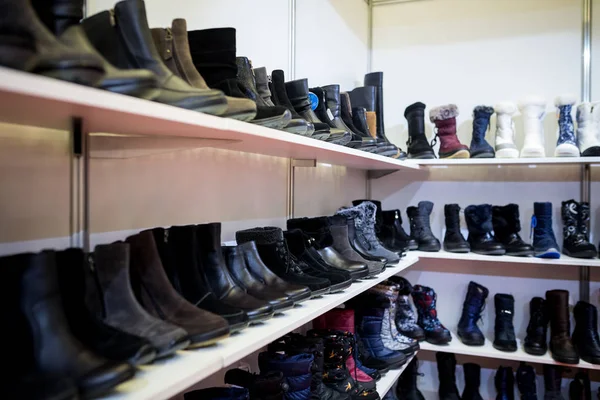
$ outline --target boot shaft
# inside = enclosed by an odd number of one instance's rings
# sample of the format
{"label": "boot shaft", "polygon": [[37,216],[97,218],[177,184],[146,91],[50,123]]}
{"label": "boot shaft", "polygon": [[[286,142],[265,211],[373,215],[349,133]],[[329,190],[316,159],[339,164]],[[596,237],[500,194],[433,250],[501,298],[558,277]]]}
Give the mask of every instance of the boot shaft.
{"label": "boot shaft", "polygon": [[444,207],[445,223],[447,232],[451,231],[455,233],[460,233],[460,218],[459,214],[460,210],[460,206],[457,204],[446,204]]}
{"label": "boot shaft", "polygon": [[535,202],[534,205],[534,215],[535,219],[533,223],[534,223],[534,243],[536,240],[536,236],[538,240],[551,240],[556,241],[553,230],[552,221],[552,204],[549,202]]}
{"label": "boot shaft", "polygon": [[507,141],[511,143],[514,141],[515,131],[515,125],[513,120],[513,116],[517,113],[517,108],[516,104],[508,102],[504,102],[498,104],[493,107],[496,113],[496,141],[500,137],[503,141]]}
{"label": "boot shaft", "polygon": [[[272,98],[273,94],[269,87],[269,77],[267,71],[265,67],[261,67],[257,68],[253,68],[253,72],[255,79],[258,94],[268,106],[274,106],[273,100]],[[285,90],[284,82],[280,82],[282,86],[284,94]]]}
{"label": "boot shaft", "polygon": [[519,104],[519,108],[523,119],[525,137],[524,146],[537,146],[541,145],[543,148],[544,140],[544,131],[542,122],[546,112],[546,101],[542,98],[536,97],[532,97],[526,99]]}
{"label": "boot shaft", "polygon": [[433,203],[429,201],[420,201],[417,207],[412,206],[407,208],[407,214],[410,221],[411,237],[417,238],[433,236],[430,225],[430,218],[433,207]]}
{"label": "boot shaft", "polygon": [[514,400],[514,378],[513,371],[511,367],[502,367],[502,366],[498,368],[494,379],[497,395],[496,399],[501,400]]}
{"label": "boot shaft", "polygon": [[199,72],[204,78],[209,87],[216,87],[222,82],[228,80],[236,80],[238,73],[236,61],[236,32],[235,28],[214,28],[210,29],[188,31],[188,38],[193,62]]}
{"label": "boot shaft", "polygon": [[516,372],[516,379],[518,388],[521,395],[521,400],[536,400],[537,396],[536,373],[533,367],[522,362],[521,362]]}
{"label": "boot shaft", "polygon": [[495,330],[497,333],[502,332],[506,332],[514,334],[513,320],[514,316],[514,298],[512,295],[504,294],[496,294],[494,297],[495,310],[496,314],[495,319]]}
{"label": "boot shaft", "polygon": [[485,106],[476,106],[473,111],[473,141],[476,143],[481,143],[485,140],[485,136],[490,126],[490,120],[491,116],[494,112],[493,108],[489,106]]}
{"label": "boot shaft", "polygon": [[480,205],[470,205],[465,210],[465,218],[469,231],[469,235],[481,236],[489,234],[493,231],[492,218],[492,206],[489,204],[484,204]]}
{"label": "boot shaft", "polygon": [[573,119],[572,114],[572,109],[576,102],[576,98],[573,96],[560,96],[555,99],[555,106],[557,107],[558,119],[558,132],[559,130],[557,145],[565,143],[576,145]]}
{"label": "boot shaft", "polygon": [[404,115],[408,124],[409,140],[413,139],[420,136],[425,136],[425,130],[424,119],[426,104],[418,102],[406,107]]}
{"label": "boot shaft", "polygon": [[436,305],[437,299],[437,295],[433,289],[425,286],[417,285],[413,287],[412,295],[418,314],[419,325],[432,326],[436,326],[440,324],[437,315]]}
{"label": "boot shaft", "polygon": [[546,292],[546,301],[548,314],[550,318],[551,337],[565,336],[569,337],[571,332],[570,329],[569,298],[569,292],[565,290],[552,290]]}
{"label": "boot shaft", "polygon": [[438,373],[439,385],[439,393],[454,393],[458,394],[458,390],[456,386],[456,367],[457,363],[454,353],[436,352],[436,360]]}
{"label": "boot shaft", "polygon": [[485,302],[489,294],[489,290],[483,286],[475,282],[471,281],[469,284],[467,293],[463,305],[463,311],[459,322],[459,326],[465,323],[475,323],[481,318],[481,314],[485,306]]}
{"label": "boot shaft", "polygon": [[[430,110],[430,121],[435,124],[437,131],[437,135],[443,138],[446,137],[456,136],[456,118],[459,114],[458,107],[453,104],[437,107]],[[453,137],[448,139],[453,140]]]}
{"label": "boot shaft", "polygon": [[546,395],[551,394],[556,394],[560,395],[561,389],[561,384],[562,378],[563,368],[559,366],[551,365],[544,364],[543,368],[544,382],[544,386]]}
{"label": "boot shaft", "polygon": [[521,227],[519,215],[519,209],[517,204],[512,204],[512,203],[505,206],[492,206],[492,224],[495,235],[502,239],[507,237],[512,234],[517,234],[521,231]]}
{"label": "boot shaft", "polygon": [[465,390],[467,386],[468,387],[479,389],[480,385],[480,372],[481,368],[478,364],[472,363],[464,363],[463,366],[465,382]]}
{"label": "boot shaft", "polygon": [[527,335],[530,336],[542,337],[544,342],[546,340],[546,335],[548,320],[548,313],[546,308],[546,302],[543,298],[539,297],[534,297],[530,302],[529,308],[530,318],[527,329]]}

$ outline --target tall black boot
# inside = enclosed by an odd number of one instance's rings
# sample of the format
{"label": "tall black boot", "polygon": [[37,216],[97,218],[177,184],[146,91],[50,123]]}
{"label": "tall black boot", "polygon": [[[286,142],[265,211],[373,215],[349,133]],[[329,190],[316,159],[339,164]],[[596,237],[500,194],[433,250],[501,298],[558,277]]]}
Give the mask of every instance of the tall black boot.
{"label": "tall black boot", "polygon": [[513,371],[511,367],[506,367],[500,366],[497,371],[494,379],[495,383],[495,387],[497,392],[496,400],[514,400],[514,378]]}
{"label": "tall black boot", "polygon": [[340,115],[343,122],[350,130],[353,136],[352,141],[346,146],[369,152],[375,152],[377,149],[377,140],[367,135],[354,124],[353,111],[350,96],[347,92],[342,92],[340,95],[340,101],[341,111]]}
{"label": "tall black boot", "polygon": [[439,396],[439,400],[460,400],[460,395],[456,383],[456,359],[453,353],[436,352],[436,356],[439,384],[439,388],[438,392]]}
{"label": "tall black boot", "polygon": [[422,251],[435,252],[439,251],[441,246],[439,241],[432,233],[430,225],[430,218],[433,207],[433,203],[429,201],[420,201],[417,207],[411,206],[407,208],[407,214],[410,221],[410,236],[418,242],[418,250]]}
{"label": "tall black boot", "polygon": [[434,159],[435,157],[433,150],[425,134],[424,116],[426,105],[420,101],[409,106],[405,110],[404,115],[408,123],[408,135],[409,135],[407,143],[408,149],[408,158],[413,159]]}
{"label": "tall black boot", "polygon": [[521,395],[521,400],[537,400],[537,394],[536,375],[535,371],[532,366],[527,365],[523,362],[521,362],[516,372],[516,379],[518,388]]}
{"label": "tall black boot", "polygon": [[312,94],[318,98],[318,103],[315,112],[320,121],[324,122],[330,126],[330,136],[325,140],[329,142],[345,146],[352,140],[352,136],[350,132],[346,130],[337,128],[334,122],[334,115],[330,112],[328,112],[329,103],[326,91],[320,87],[315,87],[309,89]]}
{"label": "tall black boot", "polygon": [[419,375],[418,368],[419,364],[416,355],[408,365],[400,377],[396,389],[396,395],[399,400],[425,400],[424,396],[419,390],[417,386],[417,379]]}
{"label": "tall black boot", "polygon": [[504,245],[506,251],[506,255],[517,256],[533,256],[534,252],[532,246],[522,240],[519,234],[521,227],[519,216],[519,209],[517,204],[509,204],[505,206],[492,206],[492,223],[494,232],[494,236],[497,241]]}
{"label": "tall black boot", "polygon": [[545,389],[544,400],[564,400],[561,391],[561,383],[562,379],[563,367],[559,366],[544,364],[543,368],[544,380],[544,387]]}
{"label": "tall black boot", "polygon": [[480,372],[481,368],[479,365],[472,363],[464,363],[463,366],[465,381],[465,387],[461,399],[464,400],[483,400],[483,399],[479,392],[480,382]]}
{"label": "tall black boot", "polygon": [[397,246],[405,246],[409,250],[418,250],[418,244],[416,240],[412,238],[407,234],[402,225],[402,219],[400,210],[396,209],[397,210],[382,211],[382,223],[380,233],[380,237],[384,244],[388,243],[397,243]]}
{"label": "tall black boot", "polygon": [[[311,136],[315,131],[315,127],[313,123],[304,119],[296,112],[287,95],[285,87],[285,78],[283,70],[273,70],[271,74],[271,82],[267,82],[267,85],[273,90],[267,89],[272,95],[272,99],[275,105],[282,106],[289,110],[292,115],[292,119],[285,130],[294,133],[300,133],[307,136]],[[306,132],[300,132],[300,128],[302,125],[306,126]],[[258,78],[255,72],[255,76],[257,80],[258,85]],[[263,76],[262,79],[269,77]],[[264,74],[266,76],[266,70]],[[294,131],[295,128],[298,131]]]}
{"label": "tall black boot", "polygon": [[[300,117],[313,124],[315,131],[312,136],[314,138],[320,140],[325,140],[329,138],[330,134],[330,128],[328,124],[322,122],[313,111],[311,107],[312,103],[309,97],[308,79],[301,79],[299,80],[291,81],[285,83],[285,90],[290,103],[293,107]],[[277,90],[277,85],[272,87]]]}
{"label": "tall black boot", "polygon": [[574,200],[570,200],[562,203],[561,211],[563,222],[563,253],[569,256],[580,258],[593,258],[597,256],[597,252],[595,246],[589,242],[588,232],[589,214],[589,203],[579,203]]}
{"label": "tall black boot", "polygon": [[600,341],[597,328],[598,324],[596,307],[589,303],[583,301],[579,301],[574,308],[575,326],[572,336],[572,340],[579,355],[585,361],[594,364],[600,364]]}
{"label": "tall black boot", "polygon": [[458,204],[446,204],[444,207],[446,230],[443,242],[444,250],[450,252],[463,253],[467,253],[471,250],[469,244],[462,235],[460,228],[460,215],[459,217],[460,207]]}
{"label": "tall black boot", "polygon": [[465,210],[465,219],[469,230],[468,241],[472,252],[487,255],[504,255],[506,251],[503,245],[495,240],[492,234],[493,230],[492,219],[492,206],[488,204],[470,205]]}
{"label": "tall black boot", "polygon": [[592,400],[590,380],[589,376],[584,371],[579,371],[575,376],[569,387],[569,400]]}
{"label": "tall black boot", "polygon": [[495,317],[495,328],[494,326],[495,335],[493,347],[501,351],[510,352],[514,352],[517,350],[517,346],[513,322],[514,314],[514,298],[512,295],[504,294],[495,294],[494,299],[496,316]]}
{"label": "tall black boot", "polygon": [[530,320],[527,329],[527,334],[524,343],[524,349],[526,353],[534,355],[544,355],[547,350],[547,333],[548,317],[545,300],[540,297],[534,297],[530,302]]}

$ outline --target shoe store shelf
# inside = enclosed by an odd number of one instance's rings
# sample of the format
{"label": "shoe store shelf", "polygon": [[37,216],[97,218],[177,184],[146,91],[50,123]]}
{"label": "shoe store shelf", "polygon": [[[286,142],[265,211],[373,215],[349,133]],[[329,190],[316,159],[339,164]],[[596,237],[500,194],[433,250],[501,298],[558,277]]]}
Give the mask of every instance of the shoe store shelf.
{"label": "shoe store shelf", "polygon": [[416,353],[410,357],[406,363],[399,369],[393,370],[388,371],[376,384],[376,390],[382,399],[391,389],[398,380],[409,364],[416,355]]}
{"label": "shoe store shelf", "polygon": [[157,138],[171,138],[173,143],[163,140],[164,146],[162,152],[169,148],[213,147],[272,156],[299,159],[310,159],[318,162],[369,170],[418,170],[419,166],[318,140],[235,120],[213,116],[127,96],[0,67],[0,117],[3,122],[47,128],[69,130],[74,117],[82,118],[84,131],[91,133],[93,146],[91,153],[92,157],[113,158],[127,158],[160,151],[161,144],[144,137],[148,135]]}
{"label": "shoe store shelf", "polygon": [[159,400],[168,399],[223,368],[227,368],[248,355],[266,346],[274,340],[308,323],[312,320],[388,278],[399,273],[417,262],[418,258],[413,255],[407,255],[397,264],[388,268],[376,277],[357,282],[342,292],[306,301],[292,310],[280,314],[263,323],[251,326],[208,348],[179,352],[174,357],[142,367],[134,379],[119,386],[114,393],[106,398],[112,400]]}
{"label": "shoe store shelf", "polygon": [[442,167],[459,166],[479,166],[483,165],[500,166],[523,166],[551,164],[558,165],[564,165],[573,164],[577,165],[592,164],[596,164],[600,165],[600,157],[547,157],[543,158],[516,158],[512,159],[506,158],[484,158],[462,159],[428,159],[416,160],[418,159],[407,160],[406,163],[409,164],[427,167],[433,167],[438,166]]}
{"label": "shoe store shelf", "polygon": [[600,267],[600,259],[585,259],[575,258],[563,255],[558,259],[545,259],[533,257],[499,256],[492,256],[473,253],[454,253],[443,251],[437,252],[428,252],[418,251],[410,252],[409,255],[414,255],[418,256],[420,260],[434,259],[455,260],[504,263],[527,264],[550,265],[577,266]]}
{"label": "shoe store shelf", "polygon": [[591,364],[582,360],[577,365],[559,363],[553,360],[549,351],[545,355],[541,356],[530,355],[523,350],[521,340],[517,338],[518,348],[517,352],[505,352],[495,349],[491,341],[486,339],[484,346],[468,346],[462,343],[456,334],[456,332],[452,332],[453,337],[451,342],[447,345],[435,345],[425,342],[420,342],[420,351],[430,351],[437,352],[439,351],[478,357],[509,360],[516,361],[522,361],[532,363],[558,365],[587,369],[600,370],[600,365]]}

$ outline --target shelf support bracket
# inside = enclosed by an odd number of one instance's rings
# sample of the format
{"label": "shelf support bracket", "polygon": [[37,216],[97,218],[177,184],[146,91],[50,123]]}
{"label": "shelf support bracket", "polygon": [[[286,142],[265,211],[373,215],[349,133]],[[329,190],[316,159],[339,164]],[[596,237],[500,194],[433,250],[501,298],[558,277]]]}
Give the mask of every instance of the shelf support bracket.
{"label": "shelf support bracket", "polygon": [[294,218],[295,188],[295,170],[297,167],[308,168],[316,167],[317,163],[316,159],[296,159],[290,158],[288,165],[287,193],[287,202],[286,213],[287,219]]}
{"label": "shelf support bracket", "polygon": [[78,247],[88,251],[90,246],[89,237],[90,202],[89,183],[89,165],[90,161],[89,150],[89,134],[84,131],[84,124],[82,119],[78,117],[73,117],[71,124],[71,153],[70,176],[70,243],[71,247]]}

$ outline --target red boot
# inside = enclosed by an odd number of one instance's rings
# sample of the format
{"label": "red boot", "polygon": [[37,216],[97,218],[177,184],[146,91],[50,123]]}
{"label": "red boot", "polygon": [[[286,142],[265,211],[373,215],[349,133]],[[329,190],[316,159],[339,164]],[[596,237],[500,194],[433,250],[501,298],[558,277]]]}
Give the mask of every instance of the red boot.
{"label": "red boot", "polygon": [[430,110],[430,119],[435,125],[437,129],[436,138],[439,137],[441,141],[439,152],[439,158],[470,158],[469,147],[461,143],[458,139],[456,132],[456,118],[459,114],[457,105],[451,104],[448,105],[442,106]]}

